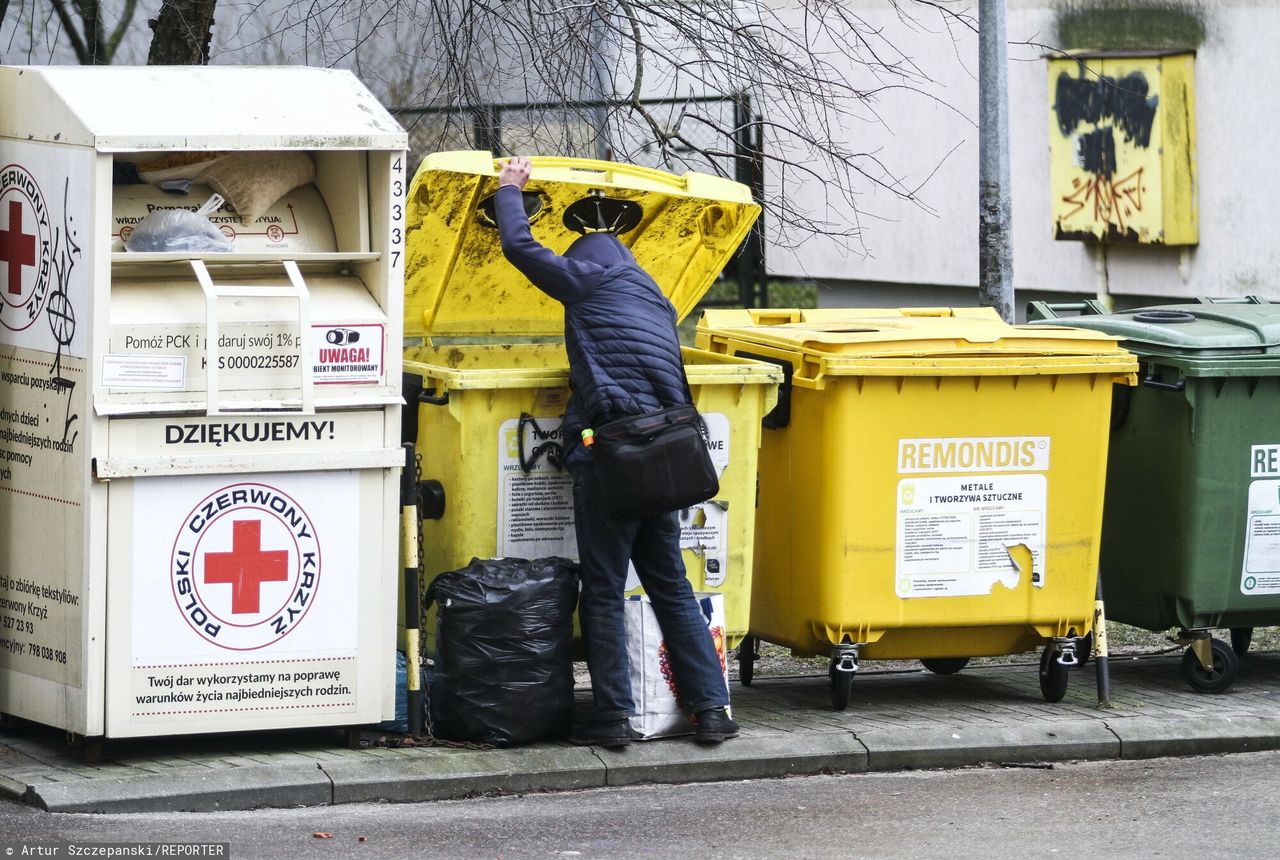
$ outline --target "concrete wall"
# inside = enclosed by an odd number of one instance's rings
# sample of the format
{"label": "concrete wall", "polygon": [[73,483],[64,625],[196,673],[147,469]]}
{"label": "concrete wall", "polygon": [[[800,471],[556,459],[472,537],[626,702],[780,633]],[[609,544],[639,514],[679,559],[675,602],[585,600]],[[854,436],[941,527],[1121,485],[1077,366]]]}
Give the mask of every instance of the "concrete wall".
{"label": "concrete wall", "polygon": [[[1032,294],[1060,297],[1110,292],[1120,308],[1203,295],[1226,296],[1254,293],[1280,300],[1280,243],[1273,237],[1280,224],[1276,206],[1280,182],[1272,151],[1280,126],[1280,115],[1269,108],[1268,81],[1280,72],[1280,56],[1267,35],[1280,27],[1280,3],[1269,0],[1220,0],[1200,6],[1181,4],[1202,21],[1204,32],[1195,63],[1200,243],[1188,249],[1118,244],[1104,246],[1053,239],[1049,181],[1049,104],[1046,55],[1058,34],[1054,3],[1009,0],[1011,152],[1015,289],[1019,306]],[[919,193],[919,205],[875,190],[861,199],[862,248],[819,237],[793,249],[775,241],[767,253],[771,274],[817,279],[824,306],[932,304],[945,297],[972,299],[977,277],[977,38],[972,32],[907,27],[887,3],[859,3],[869,21],[886,28],[890,39],[905,40],[933,81],[924,94],[903,91],[882,95],[876,109],[884,124],[865,123],[855,129],[859,149],[878,152],[913,185],[938,168]],[[794,192],[816,202],[824,192],[821,183],[809,183]]]}

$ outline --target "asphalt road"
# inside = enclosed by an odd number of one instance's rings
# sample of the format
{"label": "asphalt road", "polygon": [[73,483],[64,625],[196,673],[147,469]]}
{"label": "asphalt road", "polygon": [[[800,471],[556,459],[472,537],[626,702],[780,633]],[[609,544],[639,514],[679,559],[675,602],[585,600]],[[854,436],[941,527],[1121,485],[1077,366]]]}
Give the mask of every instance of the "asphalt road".
{"label": "asphalt road", "polygon": [[51,814],[8,803],[0,804],[0,855],[23,856],[22,844],[48,846],[71,840],[96,844],[163,840],[229,843],[234,858],[655,858],[980,857],[984,858],[1071,857],[1262,857],[1280,854],[1280,751],[1227,756],[1060,764],[1040,767],[990,768],[644,787],[416,804],[381,804],[200,814]]}

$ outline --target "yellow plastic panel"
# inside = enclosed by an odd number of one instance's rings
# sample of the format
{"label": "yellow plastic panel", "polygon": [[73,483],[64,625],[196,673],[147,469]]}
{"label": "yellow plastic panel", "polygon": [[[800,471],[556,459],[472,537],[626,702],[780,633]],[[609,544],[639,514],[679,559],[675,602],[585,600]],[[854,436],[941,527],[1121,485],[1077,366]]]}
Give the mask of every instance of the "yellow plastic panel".
{"label": "yellow plastic panel", "polygon": [[1167,55],[1087,55],[1049,59],[1049,123],[1052,205],[1056,239],[1087,239],[1185,246],[1198,243],[1195,122],[1194,53]]}
{"label": "yellow plastic panel", "polygon": [[[497,164],[488,152],[447,152],[430,155],[421,163],[409,192],[406,211],[405,336],[560,335],[563,331],[563,307],[533,287],[502,255],[497,230],[477,209],[497,189]],[[536,157],[527,191],[540,195],[543,209],[530,220],[534,237],[555,252],[562,254],[579,235],[564,224],[565,208],[592,193],[638,203],[643,213],[639,225],[619,236],[672,301],[681,317],[691,311],[744,239],[759,213],[746,185],[694,172],[679,176],[639,166],[581,159]]]}
{"label": "yellow plastic panel", "polygon": [[974,373],[993,375],[1083,372],[1129,374],[1133,368],[1133,356],[1118,347],[1116,336],[1065,327],[1015,326],[1003,322],[993,308],[874,308],[870,309],[707,309],[698,325],[697,346],[714,352],[733,353],[731,343],[748,341],[771,350],[771,354],[795,356],[795,385],[817,385],[826,375],[952,375]]}

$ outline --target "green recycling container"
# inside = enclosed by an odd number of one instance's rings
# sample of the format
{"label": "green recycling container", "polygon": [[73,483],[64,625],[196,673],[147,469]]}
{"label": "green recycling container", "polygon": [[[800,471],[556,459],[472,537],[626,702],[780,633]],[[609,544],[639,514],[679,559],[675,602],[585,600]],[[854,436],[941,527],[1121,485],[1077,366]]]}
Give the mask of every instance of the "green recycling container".
{"label": "green recycling container", "polygon": [[[1121,313],[1106,313],[1095,301],[1076,305],[1030,304],[1030,321],[1092,329],[1124,338],[1123,345],[1139,357],[1139,387],[1115,387],[1099,566],[1108,619],[1150,630],[1176,629],[1188,648],[1183,658],[1183,674],[1193,690],[1222,693],[1231,685],[1256,626],[1280,625],[1280,306],[1252,296],[1241,300],[1162,305]],[[1209,636],[1212,628],[1230,628],[1231,645]]]}

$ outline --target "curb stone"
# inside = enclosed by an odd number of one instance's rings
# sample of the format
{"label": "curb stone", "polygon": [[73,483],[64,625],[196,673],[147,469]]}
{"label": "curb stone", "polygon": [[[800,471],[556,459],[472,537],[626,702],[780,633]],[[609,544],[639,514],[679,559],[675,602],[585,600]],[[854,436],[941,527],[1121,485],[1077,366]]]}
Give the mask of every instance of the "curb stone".
{"label": "curb stone", "polygon": [[1280,716],[1248,715],[1190,718],[1171,723],[1167,721],[1138,717],[1109,720],[1108,725],[1120,740],[1120,758],[1127,759],[1247,752],[1280,749]]}
{"label": "curb stone", "polygon": [[605,786],[606,766],[592,749],[561,744],[554,745],[488,750],[419,749],[413,756],[379,760],[373,765],[366,759],[324,763],[321,767],[332,783],[332,804],[377,801],[410,802],[461,798],[494,793],[515,794],[536,791],[556,791]]}
{"label": "curb stone", "polygon": [[858,738],[868,749],[869,769],[875,771],[960,767],[980,764],[1012,762],[1018,763],[1120,758],[1121,740],[1101,722],[1050,722],[1029,726],[972,726],[949,728],[858,732]]}
{"label": "curb stone", "polygon": [[27,803],[52,812],[84,812],[107,813],[138,812],[201,812],[251,809],[265,807],[314,806],[331,804],[333,791],[329,777],[313,764],[208,770],[198,773],[184,772],[112,779],[88,779],[62,783],[31,784],[27,788]]}
{"label": "curb stone", "polygon": [[743,735],[716,745],[699,745],[684,737],[634,743],[621,752],[602,750],[601,755],[607,769],[607,785],[618,786],[651,783],[679,783],[779,777],[834,772],[865,772],[868,768],[867,749],[850,731],[795,734],[769,734]]}

